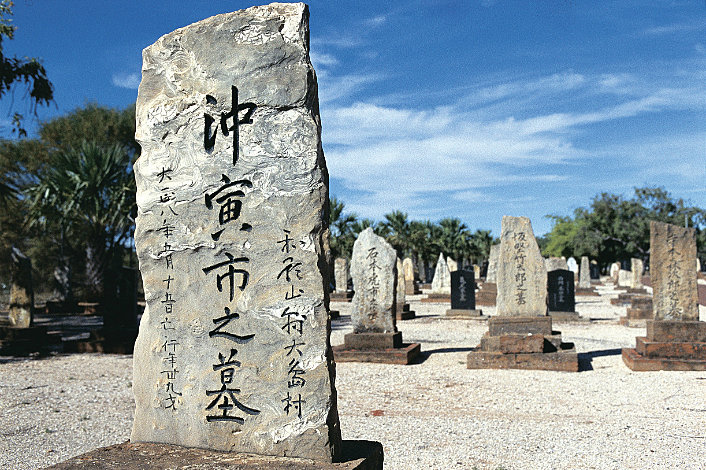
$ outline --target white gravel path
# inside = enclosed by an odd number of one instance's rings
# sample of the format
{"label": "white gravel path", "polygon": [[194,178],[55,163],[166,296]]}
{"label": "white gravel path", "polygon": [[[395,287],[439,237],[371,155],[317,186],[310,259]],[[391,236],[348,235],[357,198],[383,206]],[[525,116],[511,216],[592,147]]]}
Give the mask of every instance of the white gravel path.
{"label": "white gravel path", "polygon": [[[476,345],[487,328],[485,321],[444,320],[445,305],[411,302],[418,318],[398,323],[405,342],[421,342],[424,355],[422,363],[407,366],[343,363],[337,365],[340,418],[344,439],[369,439],[384,443],[386,469],[706,469],[706,372],[631,372],[622,362],[619,348],[634,346],[635,336],[644,335],[644,329],[619,326],[617,320],[626,308],[608,305],[612,290],[602,289],[603,297],[578,297],[577,311],[592,322],[554,322],[567,341],[575,341],[585,370],[579,373],[502,370],[466,370],[465,361],[469,348]],[[83,354],[33,360],[0,358],[0,469],[22,470],[40,468],[98,447],[128,440],[132,419],[131,356]],[[349,304],[334,304],[344,317],[333,325],[332,344],[342,344],[344,334],[350,331]]]}

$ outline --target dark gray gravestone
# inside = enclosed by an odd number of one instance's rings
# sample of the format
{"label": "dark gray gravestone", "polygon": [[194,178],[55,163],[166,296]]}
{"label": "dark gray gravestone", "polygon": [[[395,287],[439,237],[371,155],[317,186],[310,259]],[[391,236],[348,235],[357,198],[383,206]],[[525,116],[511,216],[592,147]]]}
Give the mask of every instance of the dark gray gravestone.
{"label": "dark gray gravestone", "polygon": [[474,272],[470,270],[458,270],[451,273],[451,309],[475,310],[475,289]]}
{"label": "dark gray gravestone", "polygon": [[590,279],[600,279],[600,269],[598,265],[591,262],[590,267]]}
{"label": "dark gray gravestone", "polygon": [[572,271],[560,269],[548,272],[548,297],[549,311],[568,312],[575,312],[574,276]]}

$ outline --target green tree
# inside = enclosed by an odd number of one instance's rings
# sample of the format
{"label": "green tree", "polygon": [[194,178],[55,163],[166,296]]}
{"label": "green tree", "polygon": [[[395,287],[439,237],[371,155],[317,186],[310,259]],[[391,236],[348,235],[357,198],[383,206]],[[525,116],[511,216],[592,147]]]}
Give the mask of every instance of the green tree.
{"label": "green tree", "polygon": [[467,239],[469,234],[467,226],[461,222],[459,218],[445,218],[440,221],[438,225],[440,229],[439,237],[437,238],[439,250],[443,252],[446,256],[449,256],[460,263],[467,257],[469,250]]}
{"label": "green tree", "polygon": [[88,295],[97,300],[109,299],[113,291],[106,286],[106,273],[121,263],[121,253],[125,248],[125,243],[131,235],[136,211],[134,178],[130,169],[130,154],[126,149],[116,144],[106,148],[94,142],[83,142],[80,147],[54,152],[46,166],[39,174],[37,183],[27,188],[26,193],[30,201],[28,216],[30,225],[59,236],[60,242],[74,250],[83,247],[85,256],[85,274]]}
{"label": "green tree", "polygon": [[340,257],[351,258],[353,244],[356,236],[354,229],[358,217],[353,213],[344,213],[345,204],[335,197],[331,197],[329,201],[329,222],[331,237],[330,246],[332,259]]}
{"label": "green tree", "polygon": [[407,213],[396,210],[390,213],[384,215],[385,220],[380,225],[384,232],[385,238],[393,247],[397,251],[398,257],[403,258],[407,253],[410,247],[410,226]]}
{"label": "green tree", "polygon": [[[24,83],[29,99],[30,110],[35,116],[37,105],[49,105],[53,100],[53,86],[47,77],[46,71],[38,58],[26,58],[8,57],[3,53],[2,41],[6,39],[13,40],[16,28],[11,21],[13,2],[9,0],[1,0],[0,5],[0,97],[4,96],[19,83]],[[28,135],[23,126],[23,115],[15,111],[13,115],[13,132],[22,137]]]}

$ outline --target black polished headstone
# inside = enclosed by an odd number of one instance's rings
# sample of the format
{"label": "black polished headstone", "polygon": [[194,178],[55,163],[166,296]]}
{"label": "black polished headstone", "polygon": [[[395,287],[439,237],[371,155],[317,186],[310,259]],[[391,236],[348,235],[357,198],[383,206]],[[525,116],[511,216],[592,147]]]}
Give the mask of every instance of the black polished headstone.
{"label": "black polished headstone", "polygon": [[451,273],[451,309],[471,310],[475,310],[475,287],[474,272],[471,270],[458,270]]}
{"label": "black polished headstone", "polygon": [[591,262],[590,267],[590,279],[600,279],[600,269],[598,265]]}
{"label": "black polished headstone", "polygon": [[553,270],[548,273],[548,281],[547,285],[548,293],[548,301],[549,311],[564,312],[575,312],[574,274],[571,270]]}

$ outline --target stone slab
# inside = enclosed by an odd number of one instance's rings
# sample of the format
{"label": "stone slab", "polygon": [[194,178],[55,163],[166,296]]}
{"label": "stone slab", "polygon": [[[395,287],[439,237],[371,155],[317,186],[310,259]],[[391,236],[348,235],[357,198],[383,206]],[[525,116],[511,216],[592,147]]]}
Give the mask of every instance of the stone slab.
{"label": "stone slab", "polygon": [[217,470],[267,470],[271,469],[294,470],[383,470],[383,447],[379,442],[358,440],[343,440],[342,445],[342,457],[338,463],[328,463],[306,459],[294,458],[261,456],[240,453],[222,452],[164,444],[144,443],[132,443],[128,442],[97,449],[52,466],[45,470]]}
{"label": "stone slab", "polygon": [[571,372],[578,372],[579,369],[578,358],[575,348],[573,348],[551,353],[506,354],[490,352],[473,351],[467,355],[467,369],[507,369],[540,370]]}
{"label": "stone slab", "polygon": [[363,362],[407,365],[413,362],[419,355],[421,351],[421,347],[419,343],[412,343],[410,344],[403,344],[401,348],[379,349],[375,350],[347,349],[345,345],[335,346],[333,348],[335,362]]}
{"label": "stone slab", "polygon": [[469,318],[486,318],[488,317],[483,317],[483,313],[481,309],[474,309],[470,310],[464,309],[447,309],[445,313],[447,317],[458,318],[456,319]]}
{"label": "stone slab", "polygon": [[647,333],[646,337],[651,341],[657,341],[666,342],[670,341],[679,342],[706,342],[706,322],[696,321],[664,321],[650,320],[646,322]]}
{"label": "stone slab", "polygon": [[398,311],[396,315],[397,320],[410,320],[415,318],[416,316],[416,312],[411,310],[406,309],[408,310]]}
{"label": "stone slab", "polygon": [[548,316],[542,317],[526,317],[517,316],[513,317],[493,317],[489,319],[489,336],[499,336],[507,334],[531,334],[552,335],[552,318]]}
{"label": "stone slab", "polygon": [[344,344],[347,349],[381,349],[398,348],[402,347],[402,333],[399,331],[394,333],[381,333],[371,332],[349,333],[344,336]]}
{"label": "stone slab", "polygon": [[353,293],[351,292],[340,293],[336,292],[332,292],[329,297],[331,302],[351,302],[353,297]]}
{"label": "stone slab", "polygon": [[636,350],[638,354],[648,357],[661,357],[706,360],[706,342],[660,342],[650,341],[645,337],[636,337]]}
{"label": "stone slab", "polygon": [[640,319],[642,320],[653,319],[653,313],[651,308],[628,307],[626,310],[626,318],[631,319]]}
{"label": "stone slab", "polygon": [[405,280],[405,291],[406,295],[415,295],[420,293],[419,287],[417,285],[413,280]]}
{"label": "stone slab", "polygon": [[625,317],[620,317],[619,322],[620,325],[632,328],[645,328],[647,320],[643,319],[633,319]]}
{"label": "stone slab", "polygon": [[549,311],[549,315],[553,319],[559,321],[588,321],[588,319],[581,317],[579,313],[577,312],[552,311]]}
{"label": "stone slab", "polygon": [[540,334],[490,336],[486,334],[481,338],[480,349],[485,352],[494,352],[506,354],[525,353],[540,353],[544,352],[544,336]]}
{"label": "stone slab", "polygon": [[576,296],[600,296],[600,293],[595,290],[592,288],[576,288],[575,293]]}
{"label": "stone slab", "polygon": [[622,358],[627,367],[634,371],[706,371],[706,360],[671,358],[651,358],[640,355],[634,348],[623,348],[622,353]]}
{"label": "stone slab", "polygon": [[451,295],[430,293],[426,298],[420,299],[420,302],[427,303],[449,303],[450,305],[451,299]]}

